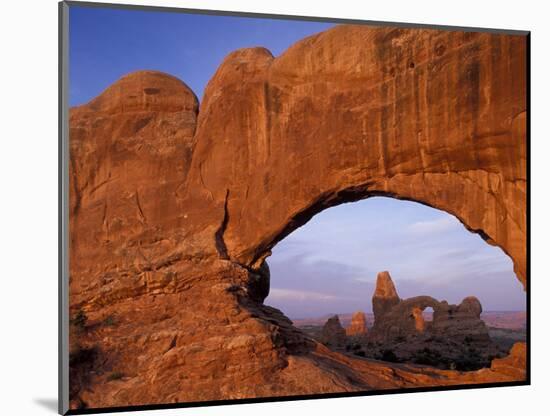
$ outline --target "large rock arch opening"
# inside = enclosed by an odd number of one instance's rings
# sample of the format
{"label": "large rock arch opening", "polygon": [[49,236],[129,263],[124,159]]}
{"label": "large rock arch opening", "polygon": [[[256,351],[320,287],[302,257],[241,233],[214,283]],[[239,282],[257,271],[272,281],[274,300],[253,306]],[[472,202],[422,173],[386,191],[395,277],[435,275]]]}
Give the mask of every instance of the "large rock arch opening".
{"label": "large rock arch opening", "polygon": [[[404,281],[404,297],[427,295],[457,303],[466,296],[473,295],[479,298],[485,309],[494,311],[525,310],[525,293],[520,289],[521,283],[515,278],[512,261],[499,247],[489,245],[477,234],[468,232],[456,218],[443,211],[412,202],[383,197],[373,197],[356,202],[343,204],[324,210],[276,244],[267,260],[270,271],[270,291],[264,303],[280,309],[301,325],[330,313],[344,314],[347,325],[349,313],[356,310],[371,311],[370,298],[377,273],[388,268],[399,281]],[[495,283],[499,285],[499,292],[495,292]],[[432,316],[426,313],[426,320]]]}

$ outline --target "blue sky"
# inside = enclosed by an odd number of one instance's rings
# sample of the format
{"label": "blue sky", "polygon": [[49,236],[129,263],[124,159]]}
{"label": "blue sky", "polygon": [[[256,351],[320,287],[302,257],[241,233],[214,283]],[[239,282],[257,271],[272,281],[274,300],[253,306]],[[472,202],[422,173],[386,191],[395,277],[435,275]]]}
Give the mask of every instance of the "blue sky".
{"label": "blue sky", "polygon": [[225,56],[234,50],[245,47],[264,46],[276,56],[298,40],[335,26],[327,23],[303,22],[223,16],[213,16],[190,14],[78,7],[71,6],[69,28],[70,90],[70,102],[72,106],[86,103],[123,75],[136,70],[151,69],[169,73],[183,80],[201,100],[205,86]]}
{"label": "blue sky", "polygon": [[[469,295],[477,295],[486,310],[525,310],[525,295],[513,272],[511,261],[498,248],[489,246],[479,236],[469,233],[453,216],[419,204],[383,198],[373,198],[332,208],[319,214],[276,246],[268,260],[272,274],[272,290],[266,302],[281,309],[291,317],[295,318],[372,309],[370,301],[377,272],[389,269],[401,297],[426,294],[455,303]],[[191,87],[200,100],[207,83],[225,56],[237,48],[260,46],[266,47],[276,56],[300,39],[330,28],[333,24],[236,17],[192,15],[173,13],[102,9],[71,6],[70,13],[70,102],[74,106],[86,103],[123,75],[136,70],[149,69],[163,71],[178,77]]]}

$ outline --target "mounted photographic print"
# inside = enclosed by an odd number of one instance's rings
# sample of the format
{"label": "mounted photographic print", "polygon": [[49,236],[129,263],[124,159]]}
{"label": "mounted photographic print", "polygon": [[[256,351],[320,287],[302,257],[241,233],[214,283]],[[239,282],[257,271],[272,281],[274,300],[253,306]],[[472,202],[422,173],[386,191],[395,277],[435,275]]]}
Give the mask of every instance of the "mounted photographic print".
{"label": "mounted photographic print", "polygon": [[335,19],[76,2],[60,2],[60,414],[84,413],[518,385],[529,384],[529,32]]}

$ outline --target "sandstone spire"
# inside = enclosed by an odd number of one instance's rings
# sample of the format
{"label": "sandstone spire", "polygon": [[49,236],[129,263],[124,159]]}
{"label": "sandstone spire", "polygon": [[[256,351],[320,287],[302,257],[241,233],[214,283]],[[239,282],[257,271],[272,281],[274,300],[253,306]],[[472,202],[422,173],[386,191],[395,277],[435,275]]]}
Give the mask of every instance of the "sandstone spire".
{"label": "sandstone spire", "polygon": [[390,275],[388,271],[383,271],[378,273],[377,278],[376,289],[372,299],[373,310],[375,317],[383,315],[395,305],[399,303],[400,300]]}
{"label": "sandstone spire", "polygon": [[351,336],[363,335],[367,333],[366,318],[365,313],[361,311],[356,311],[352,316],[351,322],[350,326],[346,330],[346,335]]}

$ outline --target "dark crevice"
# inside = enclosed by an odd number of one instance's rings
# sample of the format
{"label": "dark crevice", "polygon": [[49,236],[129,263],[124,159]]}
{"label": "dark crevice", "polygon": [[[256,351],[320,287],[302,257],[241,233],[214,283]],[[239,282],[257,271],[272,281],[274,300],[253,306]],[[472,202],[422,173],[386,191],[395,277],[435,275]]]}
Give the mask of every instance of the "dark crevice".
{"label": "dark crevice", "polygon": [[267,158],[271,157],[271,104],[270,106],[271,97],[269,83],[265,81],[264,86],[264,98],[265,120],[265,133],[267,153]]}
{"label": "dark crevice", "polygon": [[138,190],[136,190],[135,195],[136,203],[142,222],[147,223],[147,219],[145,215],[144,214],[143,209],[142,209],[139,197]]}
{"label": "dark crevice", "polygon": [[215,234],[216,249],[217,249],[219,256],[223,259],[228,260],[229,258],[226,245],[224,239],[224,234],[229,220],[228,209],[228,204],[229,190],[227,188],[224,203],[224,215],[221,223],[218,229]]}

